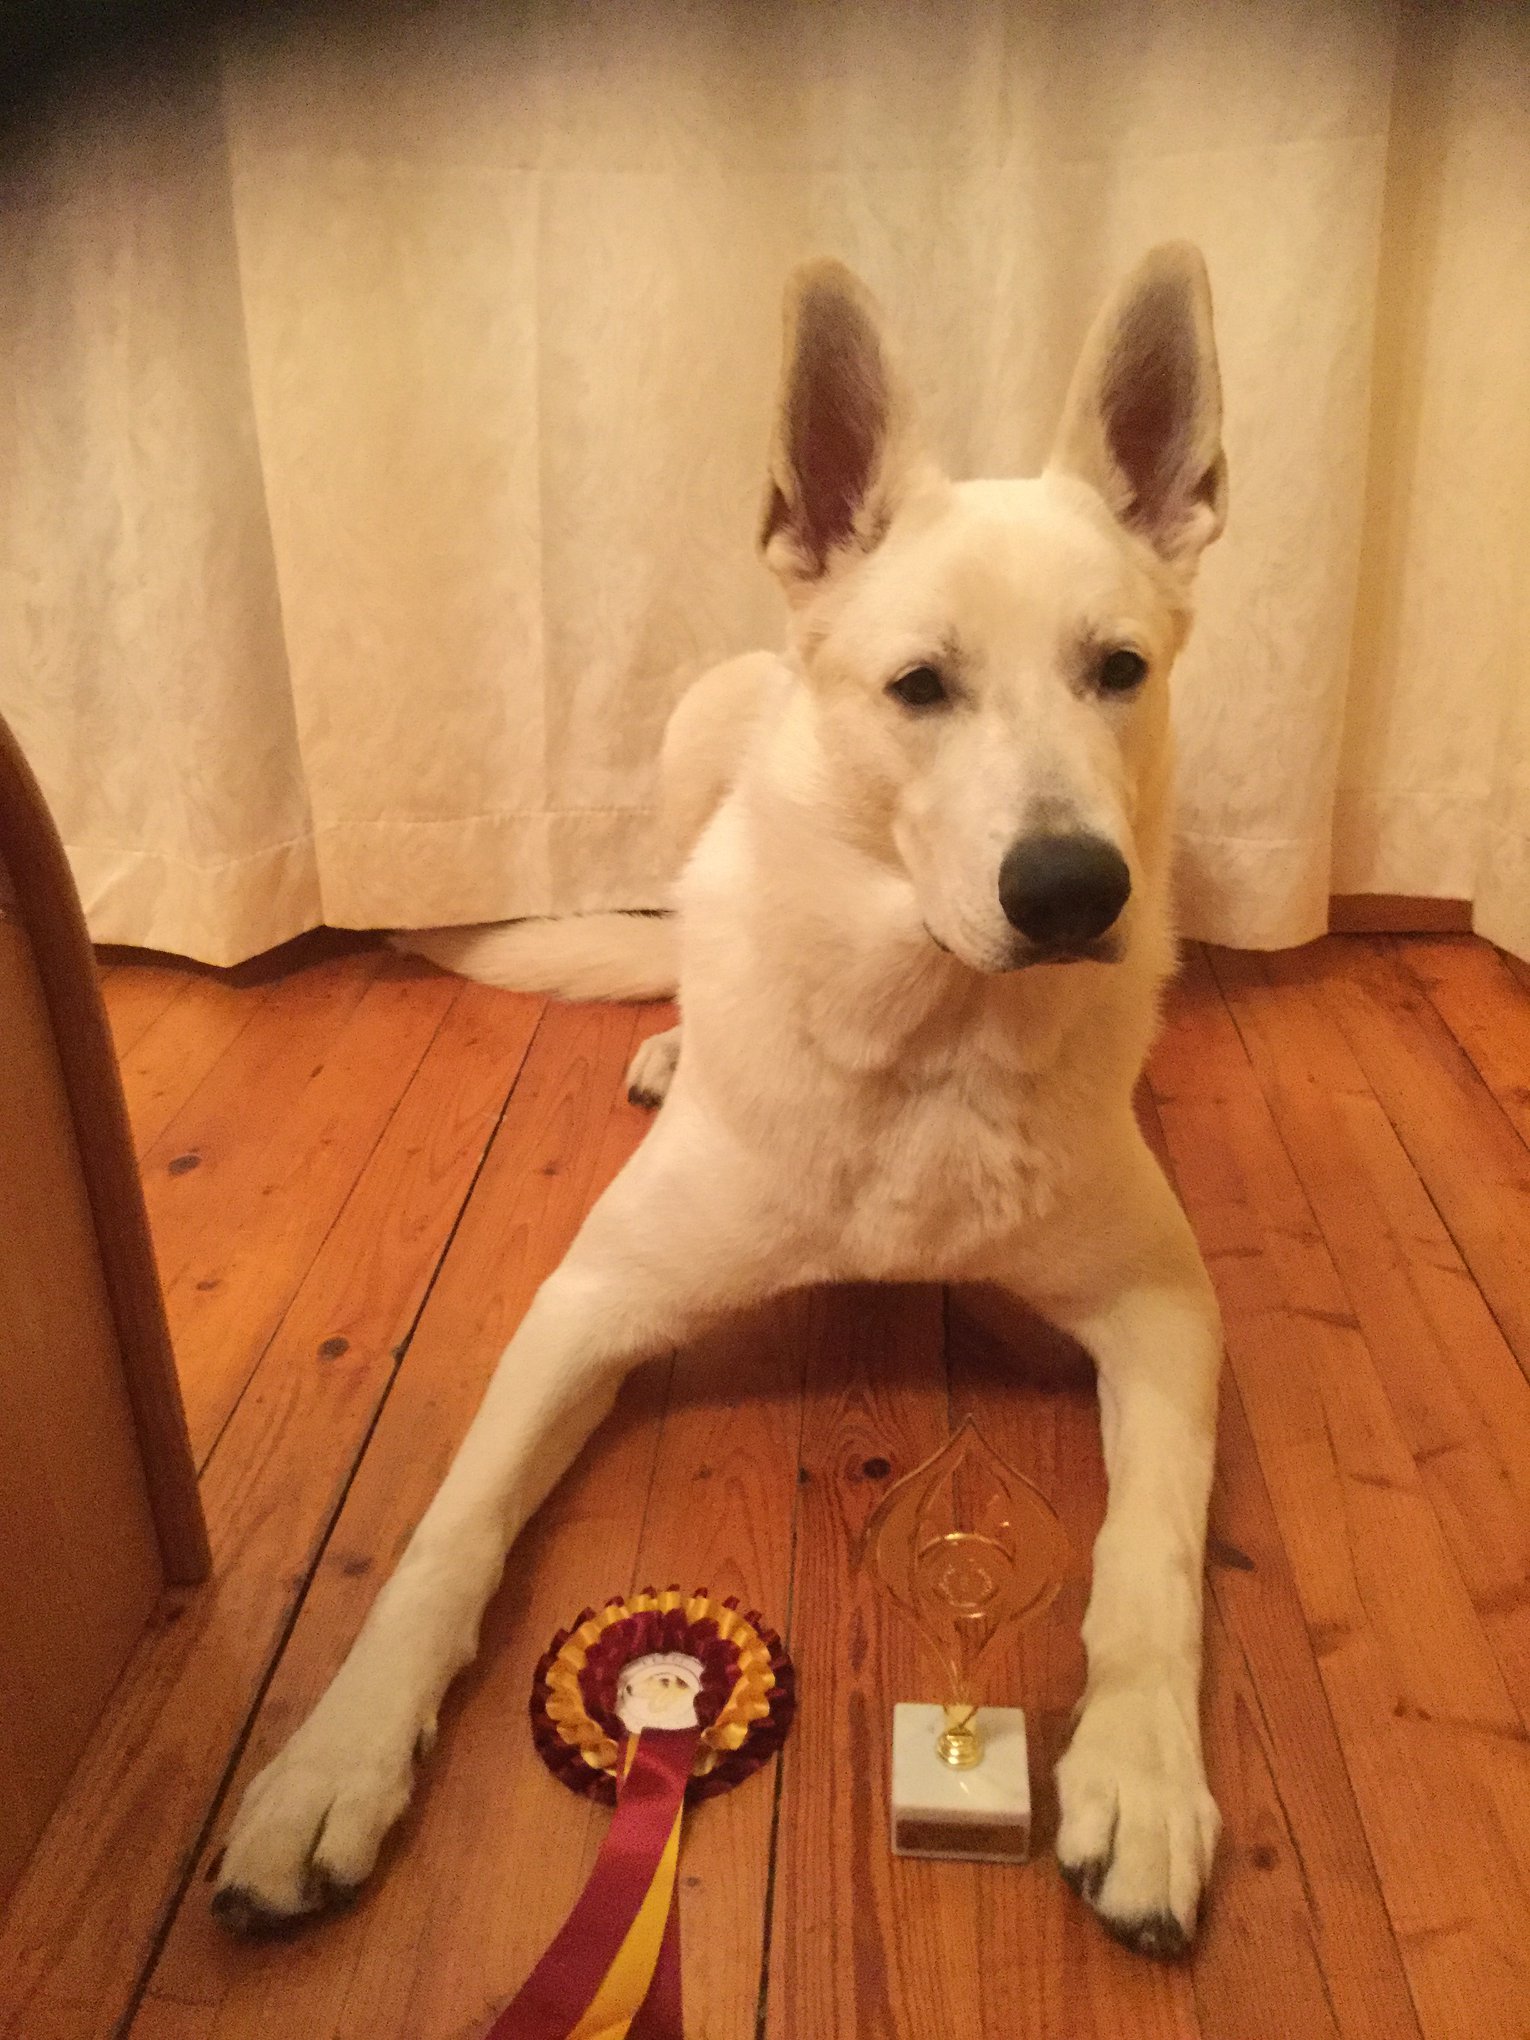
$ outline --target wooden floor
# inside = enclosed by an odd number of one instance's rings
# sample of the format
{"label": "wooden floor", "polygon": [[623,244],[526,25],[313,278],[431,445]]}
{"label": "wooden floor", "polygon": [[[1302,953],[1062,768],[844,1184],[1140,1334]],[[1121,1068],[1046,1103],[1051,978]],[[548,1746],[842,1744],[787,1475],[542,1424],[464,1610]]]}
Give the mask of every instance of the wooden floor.
{"label": "wooden floor", "polygon": [[1064,1510],[1076,1557],[1069,1589],[997,1680],[1031,1710],[1040,1800],[1083,1674],[1077,1629],[1103,1489],[1091,1388],[1072,1357],[1038,1336],[1019,1368],[938,1293],[876,1290],[801,1297],[644,1372],[512,1559],[474,1671],[460,1682],[403,1838],[356,1909],[286,1946],[234,1945],[209,1920],[207,1867],[238,1791],[322,1688],[448,1459],[498,1350],[595,1195],[643,1133],[621,1079],[635,1040],[665,1012],[559,1007],[458,983],[375,949],[302,945],[277,968],[228,975],[121,957],[105,973],[217,1553],[214,1583],[166,1601],[0,1929],[0,2029],[14,2040],[469,2039],[526,1974],[583,1880],[605,1817],[555,1784],[533,1756],[524,1711],[534,1661],[557,1625],[615,1589],[673,1579],[741,1593],[780,1619],[800,1668],[801,1719],[780,1765],[691,1817],[682,1869],[690,2040],[1015,2040],[1265,2040],[1507,2040],[1530,2026],[1530,975],[1473,939],[1343,938],[1282,956],[1190,955],[1143,1103],[1221,1290],[1229,1347],[1208,1595],[1208,1756],[1227,1836],[1194,1961],[1158,1967],[1112,1945],[1042,1855],[1026,1869],[893,1862],[884,1818],[889,1706],[932,1682],[853,1564],[857,1533],[882,1492],[967,1409]]}

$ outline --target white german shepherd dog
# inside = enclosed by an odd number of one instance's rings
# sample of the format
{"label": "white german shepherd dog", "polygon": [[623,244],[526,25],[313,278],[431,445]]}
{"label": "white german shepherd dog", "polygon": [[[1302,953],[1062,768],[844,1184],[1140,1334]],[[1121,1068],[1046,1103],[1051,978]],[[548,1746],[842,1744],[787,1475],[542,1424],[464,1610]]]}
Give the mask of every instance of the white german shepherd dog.
{"label": "white german shepherd dog", "polygon": [[470,1658],[509,1546],[608,1409],[626,1370],[722,1313],[791,1286],[872,1278],[999,1284],[1075,1336],[1097,1364],[1109,1493],[1084,1629],[1089,1677],[1070,1746],[1058,1765],[1060,1866],[1115,1934],[1145,1951],[1175,1954],[1192,1936],[1220,1825],[1204,1774],[1199,1715],[1203,1556],[1220,1358],[1219,1311],[1188,1224],[1136,1127],[1131,1101],[1171,961],[1169,671],[1187,633],[1196,561],[1225,519],[1219,383],[1205,266],[1190,245],[1151,252],[1096,320],[1073,380],[1050,462],[1037,479],[951,483],[926,454],[866,292],[841,265],[817,262],[795,276],[761,544],[791,608],[790,653],[739,658],[704,677],[677,709],[665,745],[666,804],[685,860],[673,920],[605,915],[438,935],[414,945],[461,969],[516,987],[613,998],[679,990],[684,1026],[647,1044],[632,1071],[633,1093],[665,1106],[641,1148],[597,1205],[511,1340],[450,1471],[329,1690],[243,1799],[225,1851],[215,1908],[235,1930],[255,1931],[321,1908],[363,1881],[406,1802],[448,1684]]}

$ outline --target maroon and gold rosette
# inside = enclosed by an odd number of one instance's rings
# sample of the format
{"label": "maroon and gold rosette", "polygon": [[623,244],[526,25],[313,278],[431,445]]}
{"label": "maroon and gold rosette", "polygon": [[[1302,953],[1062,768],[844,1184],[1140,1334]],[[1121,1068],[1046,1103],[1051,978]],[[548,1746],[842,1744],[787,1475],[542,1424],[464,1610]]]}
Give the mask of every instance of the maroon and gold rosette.
{"label": "maroon and gold rosette", "polygon": [[586,1611],[573,1630],[560,1632],[537,1668],[531,1703],[532,1732],[539,1752],[556,1777],[575,1790],[615,1804],[618,1794],[618,1769],[630,1733],[618,1710],[623,1673],[645,1661],[689,1657],[697,1668],[693,1709],[701,1735],[685,1797],[692,1802],[728,1789],[760,1767],[778,1749],[790,1725],[795,1703],[793,1668],[781,1642],[756,1611],[741,1613],[737,1596],[716,1602],[701,1590],[688,1595],[673,1586],[661,1593],[648,1589],[628,1600],[614,1599],[598,1612]]}
{"label": "maroon and gold rosette", "polygon": [[682,2040],[679,1940],[675,1877],[684,1804],[730,1789],[770,1759],[789,1730],[795,1705],[794,1670],[779,1638],[756,1611],[742,1612],[737,1597],[720,1600],[674,1588],[611,1601],[556,1636],[537,1668],[530,1704],[535,1745],[552,1773],[573,1790],[614,1803],[616,1813],[588,1884],[551,1947],[491,2031],[487,2040]]}

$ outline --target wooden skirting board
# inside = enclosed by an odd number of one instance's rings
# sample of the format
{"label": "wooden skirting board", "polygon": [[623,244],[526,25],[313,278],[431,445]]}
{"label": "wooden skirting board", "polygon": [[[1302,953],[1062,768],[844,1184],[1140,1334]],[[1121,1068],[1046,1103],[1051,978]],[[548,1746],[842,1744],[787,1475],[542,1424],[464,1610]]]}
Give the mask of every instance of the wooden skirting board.
{"label": "wooden skirting board", "polygon": [[1470,933],[1473,926],[1470,901],[1394,895],[1355,894],[1331,896],[1329,904],[1329,930],[1339,934]]}

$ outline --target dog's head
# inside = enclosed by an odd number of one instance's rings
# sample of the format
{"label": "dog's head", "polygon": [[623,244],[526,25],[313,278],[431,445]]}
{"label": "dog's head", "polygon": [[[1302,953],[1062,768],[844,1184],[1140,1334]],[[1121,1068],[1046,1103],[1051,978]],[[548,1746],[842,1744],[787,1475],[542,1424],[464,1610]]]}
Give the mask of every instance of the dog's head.
{"label": "dog's head", "polygon": [[926,454],[868,294],[841,264],[813,263],[797,274],[788,295],[785,369],[762,534],[764,555],[786,589],[821,745],[853,826],[872,850],[902,864],[932,939],[977,971],[1119,955],[1165,803],[1168,671],[1188,629],[1191,586],[1200,551],[1223,527],[1226,495],[1219,384],[1205,266],[1194,247],[1172,243],[1151,252],[1101,313],[1083,349],[1047,469],[1030,481],[951,483]]}

